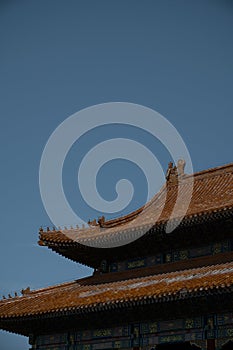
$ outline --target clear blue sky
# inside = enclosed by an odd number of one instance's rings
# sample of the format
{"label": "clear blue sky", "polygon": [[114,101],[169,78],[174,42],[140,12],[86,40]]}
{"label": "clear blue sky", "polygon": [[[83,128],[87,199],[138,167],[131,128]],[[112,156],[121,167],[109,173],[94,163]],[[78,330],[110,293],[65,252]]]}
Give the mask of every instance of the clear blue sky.
{"label": "clear blue sky", "polygon": [[[123,101],[141,104],[155,109],[172,122],[184,139],[191,155],[195,171],[232,162],[233,98],[233,2],[229,0],[149,0],[145,1],[129,0],[102,0],[98,1],[78,0],[20,1],[0,0],[0,121],[1,199],[1,236],[0,257],[1,261],[0,294],[8,294],[28,286],[36,288],[77,278],[89,274],[90,270],[61,257],[45,248],[37,246],[38,228],[50,223],[41,201],[38,183],[38,168],[43,147],[51,133],[65,118],[83,108],[99,103],[113,101]],[[28,348],[27,339],[0,332],[0,350],[22,350]],[[165,168],[170,159],[164,150],[153,148]],[[74,184],[68,181],[70,168],[68,163],[66,171],[67,193],[72,193]],[[73,150],[77,155],[83,151],[82,145]],[[125,135],[127,129],[118,130],[118,136]],[[142,135],[138,137],[147,144],[150,140]],[[113,166],[114,174],[122,167]]]}

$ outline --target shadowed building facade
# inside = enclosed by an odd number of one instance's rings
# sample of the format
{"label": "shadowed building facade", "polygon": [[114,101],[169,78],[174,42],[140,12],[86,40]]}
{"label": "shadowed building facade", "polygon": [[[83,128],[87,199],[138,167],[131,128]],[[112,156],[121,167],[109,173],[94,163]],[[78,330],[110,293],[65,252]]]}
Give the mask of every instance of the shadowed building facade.
{"label": "shadowed building facade", "polygon": [[[58,350],[98,350],[102,349],[183,350],[195,349],[222,350],[233,349],[233,164],[207,170],[191,175],[185,175],[183,171],[184,164],[180,162],[175,168],[171,163],[167,172],[165,185],[146,206],[126,216],[113,220],[105,221],[104,217],[89,222],[89,228],[78,228],[65,231],[41,229],[39,233],[39,245],[47,247],[65,257],[94,268],[93,276],[38,290],[24,290],[22,296],[17,296],[0,301],[0,327],[5,330],[28,336],[31,349]],[[191,190],[191,201],[184,218],[172,232],[167,232],[166,227],[179,194],[184,200]],[[171,224],[179,220],[179,207],[177,217],[173,217]],[[128,243],[122,246],[123,240]]]}

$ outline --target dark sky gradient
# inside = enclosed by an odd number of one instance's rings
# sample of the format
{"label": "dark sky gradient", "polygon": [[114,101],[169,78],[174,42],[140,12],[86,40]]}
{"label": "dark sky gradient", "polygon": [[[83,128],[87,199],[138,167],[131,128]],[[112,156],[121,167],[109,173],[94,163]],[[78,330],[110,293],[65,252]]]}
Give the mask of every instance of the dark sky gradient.
{"label": "dark sky gradient", "polygon": [[[1,135],[0,140],[1,180],[0,184],[1,226],[1,236],[0,257],[1,261],[0,294],[8,294],[26,287],[37,288],[74,279],[89,274],[91,270],[69,261],[37,245],[39,227],[50,223],[41,201],[38,183],[38,173],[40,158],[45,144],[52,131],[66,118],[80,109],[99,103],[114,101],[124,101],[145,105],[158,111],[174,125],[183,137],[190,152],[195,171],[232,162],[233,98],[233,1],[229,0],[116,0],[85,1],[75,0],[6,1],[0,0],[0,105]],[[27,339],[0,332],[0,350],[23,350],[28,348]],[[67,164],[65,181],[67,194],[72,194],[74,186],[68,179],[72,155]],[[154,146],[164,168],[170,160],[166,152]],[[136,186],[141,180],[141,172],[134,179]],[[148,143],[149,139],[141,133],[140,140]],[[74,196],[69,200],[75,205]],[[99,179],[99,187],[105,183]],[[117,168],[115,164],[113,170],[116,175]],[[138,203],[144,199],[142,194]]]}

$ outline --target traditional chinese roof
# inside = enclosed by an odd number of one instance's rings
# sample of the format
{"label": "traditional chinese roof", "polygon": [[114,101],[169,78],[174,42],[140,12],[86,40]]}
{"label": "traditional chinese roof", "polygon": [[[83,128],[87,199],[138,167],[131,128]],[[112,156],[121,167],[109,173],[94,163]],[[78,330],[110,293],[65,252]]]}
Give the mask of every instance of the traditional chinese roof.
{"label": "traditional chinese roof", "polygon": [[[140,237],[140,232],[159,232],[164,231],[164,228],[170,217],[177,199],[177,195],[179,190],[179,205],[176,209],[175,216],[172,220],[174,222],[179,219],[183,212],[182,204],[191,192],[191,200],[186,212],[179,226],[192,225],[222,218],[230,215],[232,218],[233,206],[233,164],[230,164],[199,172],[192,175],[184,175],[179,178],[179,181],[168,181],[162,188],[146,206],[126,216],[113,220],[103,221],[98,225],[83,229],[73,229],[62,231],[57,230],[45,232],[41,229],[39,244],[44,245],[71,259],[96,268],[100,262],[93,260],[94,247],[109,247],[109,242],[129,242],[134,238]],[[88,259],[88,255],[92,255],[92,259]],[[90,250],[87,246],[91,246]]]}
{"label": "traditional chinese roof", "polygon": [[26,319],[45,318],[67,314],[83,315],[83,314],[109,310],[119,308],[126,308],[134,306],[143,302],[143,305],[149,304],[164,303],[175,300],[194,298],[205,295],[213,295],[221,293],[229,293],[233,291],[233,261],[230,262],[211,265],[167,273],[155,274],[133,278],[122,279],[110,282],[104,282],[93,276],[75,281],[47,288],[31,291],[22,296],[0,301],[0,328],[7,329],[9,322]]}

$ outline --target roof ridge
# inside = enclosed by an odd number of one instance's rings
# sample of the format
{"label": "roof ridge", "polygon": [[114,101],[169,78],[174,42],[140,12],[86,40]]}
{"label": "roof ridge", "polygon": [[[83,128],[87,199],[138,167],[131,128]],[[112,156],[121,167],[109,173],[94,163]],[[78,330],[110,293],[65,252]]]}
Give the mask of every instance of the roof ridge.
{"label": "roof ridge", "polygon": [[216,176],[217,175],[225,170],[229,168],[230,169],[233,171],[233,163],[230,163],[222,165],[216,167],[210,168],[196,172],[195,172],[192,174],[187,174],[186,173],[185,178],[192,177],[200,177],[198,176],[209,174],[207,175],[212,175],[212,174],[217,172]]}
{"label": "roof ridge", "polygon": [[27,297],[33,294],[37,294],[37,293],[49,291],[59,289],[61,287],[67,287],[67,286],[75,284],[75,283],[80,280],[75,280],[71,281],[59,283],[55,285],[45,287],[33,290],[32,290],[28,293],[23,296],[27,296]]}
{"label": "roof ridge", "polygon": [[[217,267],[215,269],[221,270],[225,268],[233,267],[233,261],[221,263],[214,264],[210,264],[199,267],[198,266],[181,270],[170,271],[168,272],[164,272],[157,274],[149,274],[145,276],[140,276],[126,279],[122,280],[118,280],[106,282],[101,282],[93,285],[101,287],[109,283],[109,284],[113,285],[121,283],[124,281],[129,281],[133,283],[139,282],[146,279],[156,278],[160,277],[163,278],[168,277],[172,275],[175,277],[177,275],[182,275],[187,273],[191,273],[197,271],[200,273],[211,268]],[[35,290],[30,291],[30,292],[23,296],[11,299],[1,300],[1,304],[9,302],[10,303],[17,299],[30,298],[30,296],[34,296],[40,293],[52,292],[57,289],[68,286],[77,285],[80,287],[90,287],[90,285],[83,285],[78,282],[82,281],[86,279],[91,279],[93,276],[88,276],[80,279],[67,282]]]}
{"label": "roof ridge", "polygon": [[190,268],[189,268],[182,270],[177,270],[168,272],[164,272],[160,274],[154,275],[153,274],[145,276],[141,276],[134,279],[142,279],[144,278],[158,276],[158,275],[163,277],[168,276],[172,274],[181,274],[194,271],[197,270],[202,271],[209,268],[214,267],[214,266],[220,268],[225,266],[223,265],[233,265],[233,261],[229,262],[215,264],[211,264],[198,267],[198,266]]}
{"label": "roof ridge", "polygon": [[[117,226],[125,223],[124,221],[128,219],[132,219],[143,211],[147,210],[149,207],[157,201],[167,187],[166,181],[164,184],[156,194],[146,203],[142,206],[132,212],[117,218],[105,221],[106,229],[107,227],[106,223],[107,224],[115,223]],[[211,168],[196,172],[192,174],[186,174],[179,179],[181,180],[177,182],[179,183],[173,184],[169,184],[169,187],[178,186],[180,181],[181,182],[185,181],[186,179],[201,177],[201,178],[197,180],[201,180],[203,179],[202,175],[207,175],[203,177],[210,176],[216,176],[220,173],[229,168],[233,170],[233,163],[229,163],[224,165]]]}

